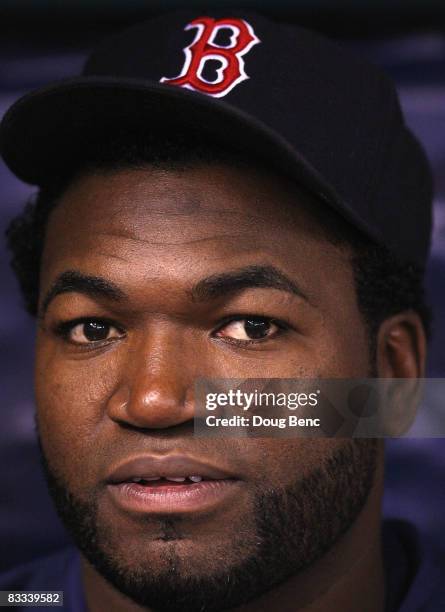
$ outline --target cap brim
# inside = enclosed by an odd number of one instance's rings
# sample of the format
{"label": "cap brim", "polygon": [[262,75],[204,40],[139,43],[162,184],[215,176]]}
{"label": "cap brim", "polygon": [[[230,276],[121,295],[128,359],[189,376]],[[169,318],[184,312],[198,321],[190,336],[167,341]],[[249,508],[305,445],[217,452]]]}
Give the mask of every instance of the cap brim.
{"label": "cap brim", "polygon": [[254,117],[221,100],[182,88],[148,81],[107,77],[79,77],[40,89],[25,96],[13,105],[6,114],[0,127],[0,152],[11,171],[28,184],[46,185],[74,160],[72,155],[82,155],[99,135],[121,128],[148,130],[152,127],[158,131],[164,127],[170,132],[177,127],[189,127],[215,138],[218,142],[253,153],[294,179],[310,192],[326,201],[348,220],[372,237],[374,233],[339,196],[317,171],[280,135]]}

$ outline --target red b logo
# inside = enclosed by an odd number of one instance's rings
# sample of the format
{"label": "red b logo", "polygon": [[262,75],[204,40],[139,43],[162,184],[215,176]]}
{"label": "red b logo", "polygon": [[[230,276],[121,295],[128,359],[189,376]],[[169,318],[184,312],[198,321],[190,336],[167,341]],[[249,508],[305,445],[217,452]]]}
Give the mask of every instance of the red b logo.
{"label": "red b logo", "polygon": [[[233,89],[236,85],[249,78],[245,72],[243,56],[256,44],[260,42],[249,23],[241,19],[232,18],[215,20],[209,17],[203,17],[194,20],[185,27],[185,29],[197,28],[197,35],[191,44],[184,49],[185,59],[184,66],[179,76],[175,78],[162,77],[160,81],[198,91],[216,97],[224,96]],[[207,60],[217,60],[221,66],[216,70],[217,78],[213,81],[206,80],[202,74]],[[214,42],[219,30],[228,29],[231,33],[229,45],[224,46],[219,45]]]}

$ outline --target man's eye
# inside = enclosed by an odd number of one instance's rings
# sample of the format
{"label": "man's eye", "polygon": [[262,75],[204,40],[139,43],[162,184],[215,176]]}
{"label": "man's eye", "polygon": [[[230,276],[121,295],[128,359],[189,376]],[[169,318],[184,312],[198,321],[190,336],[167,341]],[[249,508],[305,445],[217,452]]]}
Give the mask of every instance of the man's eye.
{"label": "man's eye", "polygon": [[102,321],[91,320],[78,323],[65,330],[65,337],[74,344],[85,345],[98,342],[102,342],[119,338],[123,335],[118,329],[109,323]]}
{"label": "man's eye", "polygon": [[277,323],[270,319],[252,316],[241,319],[234,320],[225,325],[218,330],[215,335],[218,337],[228,338],[242,342],[261,340],[275,336],[282,328]]}

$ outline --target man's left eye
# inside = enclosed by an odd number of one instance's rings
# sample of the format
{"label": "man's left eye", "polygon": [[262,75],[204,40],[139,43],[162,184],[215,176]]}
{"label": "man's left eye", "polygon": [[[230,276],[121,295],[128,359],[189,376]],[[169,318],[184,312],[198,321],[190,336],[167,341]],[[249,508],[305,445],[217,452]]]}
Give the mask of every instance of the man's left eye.
{"label": "man's left eye", "polygon": [[121,337],[121,334],[117,328],[106,322],[92,320],[79,323],[75,325],[69,330],[68,339],[75,344],[82,344],[84,345],[93,343],[106,341]]}
{"label": "man's left eye", "polygon": [[252,316],[242,319],[234,320],[222,327],[216,332],[215,336],[241,341],[261,340],[275,336],[280,331],[280,327],[277,323],[270,319]]}

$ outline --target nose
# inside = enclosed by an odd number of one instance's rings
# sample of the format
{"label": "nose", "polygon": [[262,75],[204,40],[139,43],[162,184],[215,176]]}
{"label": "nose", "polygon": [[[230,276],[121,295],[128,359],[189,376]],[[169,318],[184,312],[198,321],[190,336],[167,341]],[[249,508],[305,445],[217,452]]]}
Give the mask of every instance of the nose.
{"label": "nose", "polygon": [[163,333],[147,337],[134,348],[130,349],[121,369],[121,380],[108,401],[107,408],[108,415],[113,421],[134,427],[148,429],[158,429],[172,427],[192,420],[194,413],[194,387],[193,362],[185,356],[183,344],[178,341],[178,334]]}

